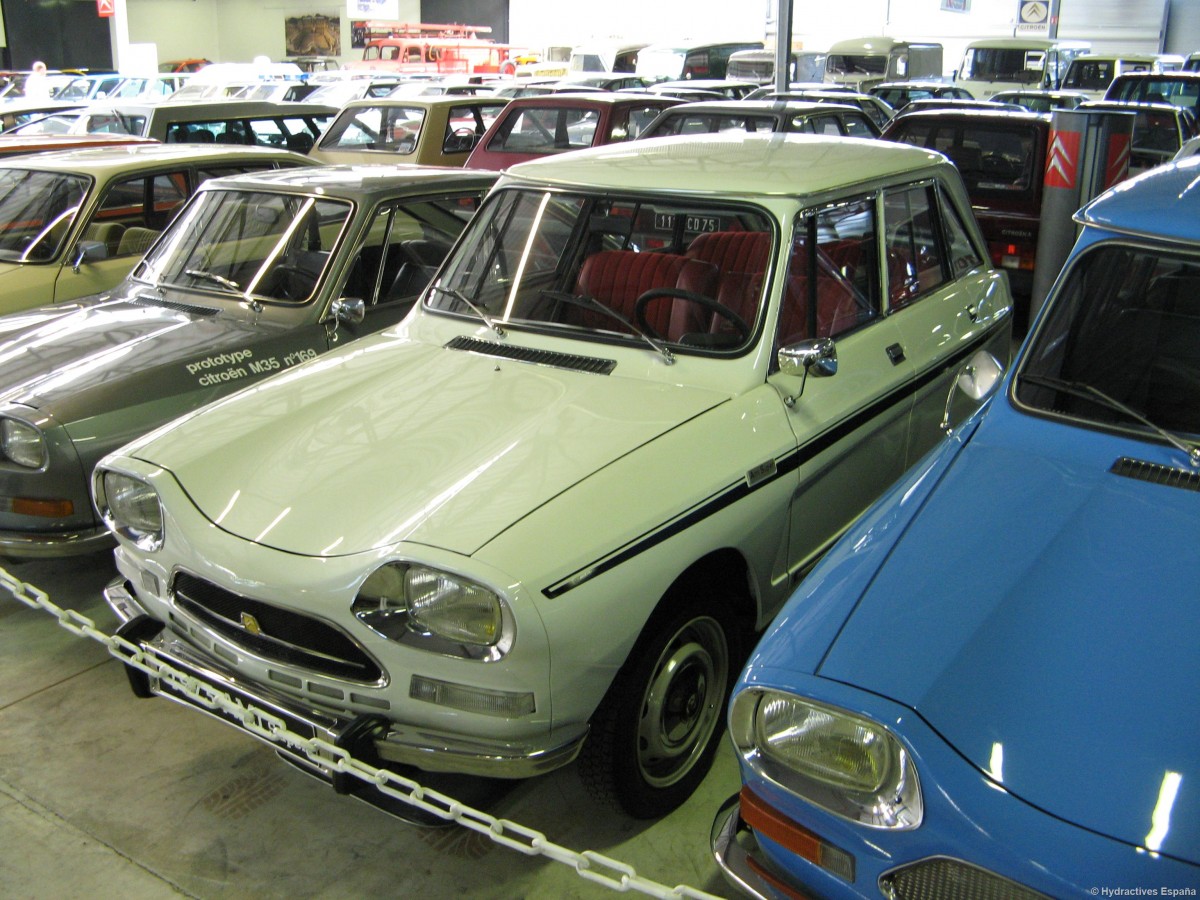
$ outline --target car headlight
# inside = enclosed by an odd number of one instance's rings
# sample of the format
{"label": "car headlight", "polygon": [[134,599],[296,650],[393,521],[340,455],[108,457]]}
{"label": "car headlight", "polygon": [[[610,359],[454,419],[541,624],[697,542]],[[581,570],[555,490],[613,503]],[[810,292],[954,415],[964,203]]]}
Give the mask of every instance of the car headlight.
{"label": "car headlight", "polygon": [[137,544],[141,549],[152,551],[160,549],[163,542],[163,517],[159,497],[156,490],[146,482],[123,473],[105,470],[98,473],[95,482],[96,505],[104,522],[109,529]]}
{"label": "car headlight", "polygon": [[731,733],[741,755],[760,774],[808,801],[835,814],[867,826],[891,829],[913,829],[921,823],[923,806],[917,774],[907,750],[893,734],[877,722],[835,707],[772,690],[747,690],[737,696],[731,716]]}
{"label": "car headlight", "polygon": [[449,573],[414,564],[390,563],[374,571],[364,582],[351,608],[358,619],[383,636],[395,640],[426,639],[428,649],[476,658],[488,657],[493,650],[502,649],[507,634],[505,608],[496,593],[481,585]]}
{"label": "car headlight", "polygon": [[5,417],[0,423],[0,451],[11,462],[29,468],[40,468],[46,463],[46,452],[45,441],[40,430],[24,421]]}

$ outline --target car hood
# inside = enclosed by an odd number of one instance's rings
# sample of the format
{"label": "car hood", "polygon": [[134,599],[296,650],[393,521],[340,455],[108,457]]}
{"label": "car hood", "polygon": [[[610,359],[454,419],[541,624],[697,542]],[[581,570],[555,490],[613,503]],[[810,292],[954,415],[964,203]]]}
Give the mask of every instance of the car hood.
{"label": "car hood", "polygon": [[361,340],[313,364],[210,407],[130,450],[135,456],[170,471],[200,511],[225,531],[288,552],[317,556],[347,555],[408,540],[469,555],[533,510],[621,456],[728,398],[718,392],[495,358],[418,341],[390,332]]}
{"label": "car hood", "polygon": [[1167,448],[1021,416],[1008,407],[988,417],[878,572],[819,669],[821,676],[865,688],[912,708],[974,765],[1021,799],[1061,819],[1134,845],[1200,863],[1200,792],[1195,791],[1200,725],[1193,703],[1200,694],[1196,649],[1200,642],[1195,586],[1200,582],[1200,496],[1194,491],[1136,480],[1109,471],[1124,454],[1165,464],[1181,455]]}
{"label": "car hood", "polygon": [[47,413],[62,424],[186,393],[226,393],[230,384],[260,377],[249,366],[263,358],[309,346],[322,349],[325,343],[319,328],[301,337],[262,320],[196,305],[102,297],[30,310],[0,318],[0,402],[20,404]]}

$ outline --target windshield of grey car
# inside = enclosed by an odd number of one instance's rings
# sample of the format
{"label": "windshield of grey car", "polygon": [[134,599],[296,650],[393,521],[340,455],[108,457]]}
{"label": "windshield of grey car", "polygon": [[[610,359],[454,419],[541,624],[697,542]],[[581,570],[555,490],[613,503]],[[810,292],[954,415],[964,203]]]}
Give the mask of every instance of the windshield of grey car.
{"label": "windshield of grey car", "polygon": [[308,300],[316,291],[332,259],[332,251],[351,216],[353,205],[343,200],[255,191],[211,190],[201,191],[175,220],[133,274],[139,279],[194,291],[299,303]]}
{"label": "windshield of grey car", "polygon": [[646,337],[691,352],[737,352],[747,347],[756,326],[777,240],[771,218],[756,208],[669,197],[654,198],[508,189],[494,195],[472,222],[425,301],[428,308],[489,320],[595,340],[645,343]]}
{"label": "windshield of grey car", "polygon": [[85,176],[5,167],[0,169],[0,262],[44,262],[56,258],[60,248],[91,185],[91,180]]}
{"label": "windshield of grey car", "polygon": [[1107,243],[1083,255],[1072,266],[1048,316],[1036,332],[1016,380],[1016,400],[1030,409],[1106,426],[1148,432],[1155,426],[1181,435],[1200,436],[1200,257]]}

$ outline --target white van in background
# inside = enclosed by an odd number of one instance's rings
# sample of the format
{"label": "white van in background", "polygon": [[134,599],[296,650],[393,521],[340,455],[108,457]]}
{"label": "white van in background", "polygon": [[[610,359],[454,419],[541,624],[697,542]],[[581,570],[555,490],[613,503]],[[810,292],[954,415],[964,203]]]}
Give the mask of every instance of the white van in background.
{"label": "white van in background", "polygon": [[1084,41],[1043,39],[1039,38],[996,38],[973,41],[967,47],[954,81],[978,99],[988,99],[997,92],[1030,88],[1057,89],[1072,60],[1090,51],[1091,43]]}
{"label": "white van in background", "polygon": [[837,42],[830,47],[826,59],[824,81],[850,86],[863,93],[876,85],[886,82],[919,79],[940,78],[943,73],[943,48],[941,44],[928,42],[912,42],[886,37],[866,37]]}
{"label": "white van in background", "polygon": [[1110,84],[1117,75],[1129,72],[1159,72],[1161,68],[1158,56],[1147,54],[1106,55],[1089,53],[1073,58],[1061,80],[1060,89],[1087,93],[1091,99],[1102,99]]}

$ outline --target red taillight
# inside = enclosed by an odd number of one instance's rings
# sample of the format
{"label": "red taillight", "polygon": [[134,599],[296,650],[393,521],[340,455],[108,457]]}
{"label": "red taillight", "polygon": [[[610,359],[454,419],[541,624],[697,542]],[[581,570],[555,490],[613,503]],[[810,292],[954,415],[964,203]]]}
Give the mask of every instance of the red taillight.
{"label": "red taillight", "polygon": [[997,243],[993,242],[989,245],[990,253],[993,265],[1002,268],[1033,271],[1035,264],[1036,246],[1031,244]]}

